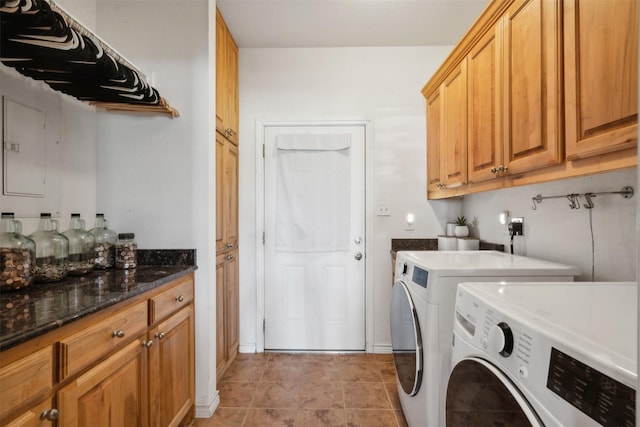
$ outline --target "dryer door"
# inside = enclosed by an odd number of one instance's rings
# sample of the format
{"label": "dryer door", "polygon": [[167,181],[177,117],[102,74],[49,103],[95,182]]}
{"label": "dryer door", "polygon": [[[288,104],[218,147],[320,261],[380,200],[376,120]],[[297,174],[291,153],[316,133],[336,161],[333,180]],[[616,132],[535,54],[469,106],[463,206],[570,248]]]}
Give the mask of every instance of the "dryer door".
{"label": "dryer door", "polygon": [[484,360],[477,358],[466,358],[457,363],[451,372],[447,389],[446,406],[446,427],[482,427],[503,425],[513,427],[544,427],[533,409],[512,382],[497,368]]}
{"label": "dryer door", "polygon": [[407,285],[402,281],[396,281],[392,289],[391,308],[391,335],[394,361],[399,382],[404,392],[412,396],[418,393],[422,377],[422,338],[417,313]]}

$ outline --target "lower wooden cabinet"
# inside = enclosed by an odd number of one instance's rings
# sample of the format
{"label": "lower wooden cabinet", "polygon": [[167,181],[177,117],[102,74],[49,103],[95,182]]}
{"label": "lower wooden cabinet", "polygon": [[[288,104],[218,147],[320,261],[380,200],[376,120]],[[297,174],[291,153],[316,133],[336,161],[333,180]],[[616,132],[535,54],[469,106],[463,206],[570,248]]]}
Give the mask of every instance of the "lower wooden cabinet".
{"label": "lower wooden cabinet", "polygon": [[188,361],[194,360],[194,324],[193,307],[189,305],[152,329],[149,334],[149,340],[153,341],[149,348],[149,375],[150,405],[150,426],[157,427],[177,426],[185,417],[194,405],[194,365]]}
{"label": "lower wooden cabinet", "polygon": [[57,419],[59,415],[58,409],[54,407],[52,398],[49,397],[38,403],[26,409],[18,416],[8,423],[2,425],[6,427],[51,427]]}
{"label": "lower wooden cabinet", "polygon": [[147,367],[146,347],[142,344],[144,336],[136,339],[101,363],[62,388],[58,391],[59,425],[67,427],[113,427],[122,426],[141,427],[147,425],[147,420],[145,383]]}
{"label": "lower wooden cabinet", "polygon": [[[195,348],[193,292],[193,273],[116,305],[1,353],[0,359],[0,425],[16,427],[54,426],[61,427],[167,427],[191,424],[194,414],[195,392]],[[106,330],[114,343],[101,344]],[[76,344],[84,349],[71,359]],[[144,324],[140,328],[141,314]]]}
{"label": "lower wooden cabinet", "polygon": [[218,380],[221,378],[225,371],[235,358],[238,352],[239,342],[239,294],[238,271],[238,250],[217,255],[216,261],[216,281],[217,323],[216,332],[217,339],[216,362],[217,370],[216,375]]}

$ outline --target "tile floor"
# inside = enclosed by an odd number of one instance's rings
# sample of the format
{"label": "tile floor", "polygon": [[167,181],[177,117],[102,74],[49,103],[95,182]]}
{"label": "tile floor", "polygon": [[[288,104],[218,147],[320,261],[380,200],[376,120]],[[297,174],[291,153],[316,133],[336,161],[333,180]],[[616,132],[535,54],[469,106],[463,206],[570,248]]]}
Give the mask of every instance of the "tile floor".
{"label": "tile floor", "polygon": [[211,419],[195,419],[193,427],[270,427],[275,426],[298,427],[403,427],[407,425],[401,410],[397,395],[394,363],[391,355],[371,354],[336,354],[332,355],[314,354],[263,353],[259,354],[240,354],[219,381],[220,404]]}

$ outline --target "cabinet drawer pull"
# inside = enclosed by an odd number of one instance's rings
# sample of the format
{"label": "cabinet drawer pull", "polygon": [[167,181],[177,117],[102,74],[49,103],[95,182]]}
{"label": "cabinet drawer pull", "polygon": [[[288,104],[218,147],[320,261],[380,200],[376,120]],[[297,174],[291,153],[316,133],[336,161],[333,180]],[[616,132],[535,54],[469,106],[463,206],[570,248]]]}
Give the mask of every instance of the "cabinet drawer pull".
{"label": "cabinet drawer pull", "polygon": [[175,297],[175,301],[179,302],[183,302],[184,300],[184,296],[182,295],[180,295]]}
{"label": "cabinet drawer pull", "polygon": [[155,337],[159,339],[163,339],[166,335],[167,334],[163,332],[159,332],[155,334]]}
{"label": "cabinet drawer pull", "polygon": [[144,341],[142,342],[142,346],[147,347],[145,348],[150,348],[153,344],[153,340],[147,340],[149,341]]}
{"label": "cabinet drawer pull", "polygon": [[125,336],[125,331],[123,330],[117,330],[112,331],[112,337],[115,338],[124,338]]}
{"label": "cabinet drawer pull", "polygon": [[59,416],[59,412],[57,409],[53,408],[52,409],[44,410],[40,415],[40,419],[43,420],[47,419],[45,420],[53,421],[57,420]]}
{"label": "cabinet drawer pull", "polygon": [[235,258],[235,256],[230,254],[225,257],[227,261],[228,260],[231,260]]}
{"label": "cabinet drawer pull", "polygon": [[227,243],[226,246],[228,248],[232,248],[234,246],[233,243]]}

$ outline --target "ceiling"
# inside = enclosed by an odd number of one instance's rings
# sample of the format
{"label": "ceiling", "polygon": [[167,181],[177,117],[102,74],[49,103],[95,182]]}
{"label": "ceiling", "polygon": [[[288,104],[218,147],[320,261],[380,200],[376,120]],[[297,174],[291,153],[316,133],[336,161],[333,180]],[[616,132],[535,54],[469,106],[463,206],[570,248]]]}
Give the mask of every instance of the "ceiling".
{"label": "ceiling", "polygon": [[455,45],[489,2],[487,0],[217,0],[217,5],[239,48],[326,47],[409,46]]}

